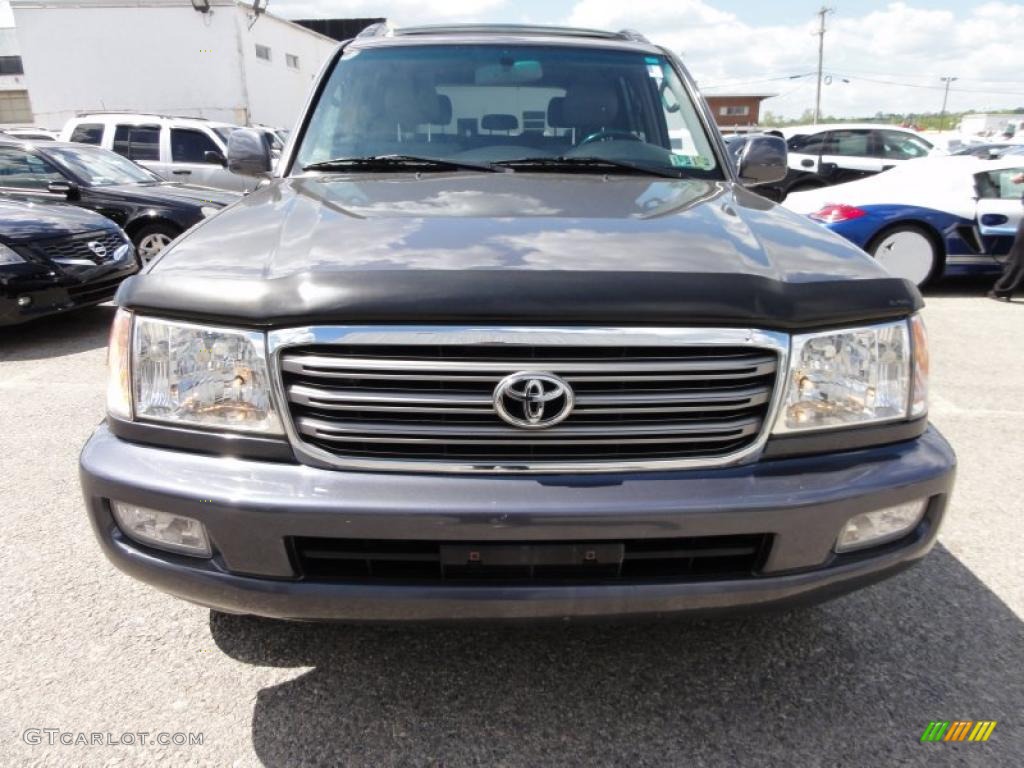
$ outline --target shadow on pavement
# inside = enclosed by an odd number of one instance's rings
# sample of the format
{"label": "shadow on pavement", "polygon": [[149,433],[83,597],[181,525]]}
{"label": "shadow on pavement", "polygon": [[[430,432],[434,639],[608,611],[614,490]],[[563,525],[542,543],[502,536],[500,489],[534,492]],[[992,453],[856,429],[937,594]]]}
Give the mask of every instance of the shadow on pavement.
{"label": "shadow on pavement", "polygon": [[976,296],[984,298],[986,293],[991,290],[998,276],[983,276],[981,277],[966,277],[944,278],[924,288],[922,293],[926,300],[930,297],[955,297],[959,296],[966,297]]}
{"label": "shadow on pavement", "polygon": [[[211,613],[210,630],[219,649],[240,662],[271,667],[314,667],[291,680],[257,692],[252,722],[254,750],[266,766],[321,765],[790,765],[1019,764],[1024,687],[1024,647],[1021,620],[941,546],[919,566],[887,582],[813,609],[709,621],[626,625],[387,627],[298,624]],[[919,744],[921,732],[934,719],[994,719],[1000,723],[987,744]]]}
{"label": "shadow on pavement", "polygon": [[9,360],[23,361],[57,357],[107,346],[110,327],[116,308],[111,303],[39,319],[23,324],[0,328],[0,361]]}

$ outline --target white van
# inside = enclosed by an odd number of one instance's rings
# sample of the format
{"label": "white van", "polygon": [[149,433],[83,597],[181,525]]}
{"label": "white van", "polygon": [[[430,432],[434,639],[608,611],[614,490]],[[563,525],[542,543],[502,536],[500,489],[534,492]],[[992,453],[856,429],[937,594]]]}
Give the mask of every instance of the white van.
{"label": "white van", "polygon": [[228,136],[239,126],[199,118],[173,117],[145,114],[117,113],[85,113],[68,120],[60,134],[60,140],[95,145],[116,152],[148,168],[168,180],[184,182],[238,192],[248,191],[255,186],[255,180],[227,171],[225,158]]}

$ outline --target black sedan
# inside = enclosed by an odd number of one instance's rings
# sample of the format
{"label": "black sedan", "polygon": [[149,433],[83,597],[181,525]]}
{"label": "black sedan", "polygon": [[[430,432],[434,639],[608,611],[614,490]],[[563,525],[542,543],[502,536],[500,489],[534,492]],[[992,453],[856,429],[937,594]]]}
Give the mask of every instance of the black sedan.
{"label": "black sedan", "polygon": [[139,263],[132,245],[123,231],[108,219],[95,213],[66,205],[0,201],[0,326],[18,324],[34,318],[100,303],[111,299],[121,281],[139,270]]}
{"label": "black sedan", "polygon": [[166,181],[150,171],[111,151],[86,145],[56,142],[38,143],[0,140],[0,198],[67,203],[96,211],[117,223],[131,238],[144,264],[150,261],[173,239],[198,222],[238,199],[240,195],[221,190]]}

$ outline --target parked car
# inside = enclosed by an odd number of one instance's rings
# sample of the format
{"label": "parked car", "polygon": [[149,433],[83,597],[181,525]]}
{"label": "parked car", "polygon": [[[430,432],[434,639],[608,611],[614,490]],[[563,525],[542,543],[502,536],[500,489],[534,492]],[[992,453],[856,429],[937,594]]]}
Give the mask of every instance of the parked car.
{"label": "parked car", "polygon": [[0,200],[0,326],[19,324],[41,317],[90,306],[110,300],[123,280],[138,271],[139,267],[132,244],[116,224],[99,214],[64,205],[27,203]]}
{"label": "parked car", "polygon": [[767,185],[762,193],[778,201],[785,199],[788,194],[843,183],[879,173],[913,159],[945,153],[925,138],[912,130],[889,125],[857,124],[828,125],[787,127],[782,130],[787,139],[789,172],[779,184]]}
{"label": "parked car", "polygon": [[254,180],[231,173],[225,167],[226,141],[236,125],[196,118],[120,113],[87,113],[68,120],[60,134],[61,141],[95,145],[115,152],[155,172],[165,179],[185,182],[242,193],[256,186]]}
{"label": "parked car", "polygon": [[31,127],[12,127],[4,128],[0,133],[0,137],[9,137],[15,139],[30,141],[56,141],[59,135],[57,132]]}
{"label": "parked car", "polygon": [[[296,619],[518,619],[700,612],[821,599],[879,580],[921,559],[935,541],[953,485],[954,454],[927,419],[927,358],[920,294],[849,243],[746,189],[783,177],[786,145],[780,137],[752,138],[734,170],[712,117],[677,55],[632,33],[474,25],[390,31],[381,26],[337,47],[270,182],[179,239],[120,291],[112,335],[108,414],[80,455],[84,495],[99,543],[118,568],[173,594],[219,610]],[[229,139],[229,167],[261,176],[271,168],[271,154],[258,131],[240,128]]]}
{"label": "parked car", "polygon": [[973,144],[961,146],[950,152],[951,155],[960,156],[966,155],[981,159],[997,159],[1005,154],[1008,150],[1020,145],[1016,145],[1005,143],[985,143],[981,144]]}
{"label": "parked car", "polygon": [[866,250],[892,274],[907,279],[920,286],[941,275],[996,274],[1002,270],[1001,257],[1007,254],[1022,213],[1021,199],[1024,188],[1011,182],[1012,177],[1024,170],[1024,155],[1007,155],[998,160],[981,160],[968,156],[937,157],[906,165],[882,175],[826,189],[795,193],[786,199],[785,206],[817,221]]}
{"label": "parked car", "polygon": [[150,171],[112,152],[95,147],[59,142],[42,143],[5,141],[0,136],[0,197],[11,199],[67,202],[99,212],[122,226],[131,238],[143,263],[148,263],[172,240],[186,230],[239,198],[238,194],[210,188],[165,181]]}

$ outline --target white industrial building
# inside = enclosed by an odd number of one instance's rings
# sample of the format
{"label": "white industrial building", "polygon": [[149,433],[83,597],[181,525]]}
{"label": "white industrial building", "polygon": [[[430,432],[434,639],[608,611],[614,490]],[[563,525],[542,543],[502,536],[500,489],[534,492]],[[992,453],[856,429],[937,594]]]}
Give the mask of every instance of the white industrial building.
{"label": "white industrial building", "polygon": [[327,37],[234,0],[10,0],[35,125],[57,129],[77,113],[91,111],[123,111],[195,116],[240,124],[257,123],[290,129],[297,119],[313,79],[338,43]]}

